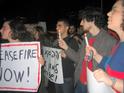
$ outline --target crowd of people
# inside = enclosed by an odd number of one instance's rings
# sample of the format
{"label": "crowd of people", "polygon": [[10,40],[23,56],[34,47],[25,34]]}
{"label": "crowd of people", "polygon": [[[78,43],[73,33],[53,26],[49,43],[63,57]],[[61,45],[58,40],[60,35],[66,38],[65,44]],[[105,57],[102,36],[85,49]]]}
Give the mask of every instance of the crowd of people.
{"label": "crowd of people", "polygon": [[[124,0],[116,0],[116,1],[111,10],[107,13],[108,19],[108,21],[105,20],[105,15],[101,12],[99,8],[93,7],[87,7],[79,11],[78,18],[79,16],[80,25],[78,29],[75,25],[71,25],[71,24],[67,18],[59,18],[56,23],[56,30],[52,35],[47,32],[45,32],[42,26],[38,26],[37,23],[26,23],[21,19],[17,18],[9,20],[4,21],[0,31],[1,36],[0,37],[0,44],[7,43],[22,42],[26,42],[39,41],[41,45],[41,54],[38,59],[39,59],[39,64],[44,65],[46,61],[45,60],[42,51],[42,46],[46,46],[54,48],[61,49],[61,54],[63,74],[64,83],[63,84],[59,84],[49,81],[44,75],[44,66],[42,66],[42,72],[41,76],[42,78],[41,83],[37,92],[38,93],[52,93],[50,92],[57,93],[89,93],[87,74],[87,68],[92,72],[97,82],[103,82],[106,86],[111,87],[111,88],[114,92],[112,93],[124,93],[124,66],[123,68],[124,62],[123,60],[124,54],[124,5]],[[4,91],[6,93],[26,93],[28,92],[10,91]],[[109,33],[113,33],[114,30],[115,34],[111,34]],[[53,89],[49,90],[51,86],[52,88]],[[88,41],[86,41],[86,38],[88,38]],[[4,92],[0,91],[2,93]]]}

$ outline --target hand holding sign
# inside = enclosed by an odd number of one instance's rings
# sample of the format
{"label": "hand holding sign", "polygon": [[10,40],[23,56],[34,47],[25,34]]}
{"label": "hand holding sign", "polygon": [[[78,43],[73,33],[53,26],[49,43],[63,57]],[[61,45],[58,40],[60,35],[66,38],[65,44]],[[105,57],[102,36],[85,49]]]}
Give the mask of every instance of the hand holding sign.
{"label": "hand holding sign", "polygon": [[65,54],[64,50],[61,50],[61,56],[62,58],[66,58],[66,54]]}
{"label": "hand holding sign", "polygon": [[42,55],[41,54],[39,58],[38,56],[38,60],[41,65],[44,65],[44,59]]}

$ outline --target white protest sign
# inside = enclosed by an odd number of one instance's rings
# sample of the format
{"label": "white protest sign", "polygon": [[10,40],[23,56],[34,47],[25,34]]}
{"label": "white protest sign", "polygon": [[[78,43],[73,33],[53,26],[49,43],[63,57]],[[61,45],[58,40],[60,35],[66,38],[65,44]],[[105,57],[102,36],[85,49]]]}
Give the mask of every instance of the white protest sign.
{"label": "white protest sign", "polygon": [[63,84],[64,83],[63,78],[63,72],[61,58],[61,49],[52,48],[48,47],[43,47],[43,55],[45,59],[46,62],[44,66],[45,74],[46,77],[51,81],[58,84]]}
{"label": "white protest sign", "polygon": [[39,86],[41,79],[41,66],[38,61],[38,57],[40,56],[40,43],[38,42],[21,42],[17,43],[9,43],[1,44],[0,47],[1,47],[0,52],[0,90],[13,91],[25,91],[36,92]]}
{"label": "white protest sign", "polygon": [[115,93],[112,88],[108,86],[101,82],[100,83],[96,81],[95,76],[94,78],[93,73],[90,69],[89,71],[89,68],[87,68],[87,75],[88,89],[88,93]]}

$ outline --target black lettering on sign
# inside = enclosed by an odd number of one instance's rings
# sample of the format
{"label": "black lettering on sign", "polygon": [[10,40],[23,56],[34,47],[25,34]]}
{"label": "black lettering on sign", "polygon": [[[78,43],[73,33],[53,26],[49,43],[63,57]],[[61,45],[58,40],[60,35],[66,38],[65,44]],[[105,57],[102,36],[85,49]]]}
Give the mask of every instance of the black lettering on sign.
{"label": "black lettering on sign", "polygon": [[60,52],[56,51],[45,50],[44,53],[47,57],[52,57],[53,59],[53,57],[57,59],[59,59],[59,53]]}
{"label": "black lettering on sign", "polygon": [[24,70],[21,72],[17,72],[14,70],[13,70],[16,82],[19,82],[20,81],[21,83],[24,75]]}
{"label": "black lettering on sign", "polygon": [[57,80],[57,75],[53,74],[50,72],[49,72],[48,76],[50,80],[51,80],[56,82]]}
{"label": "black lettering on sign", "polygon": [[0,54],[0,62],[1,60],[6,61],[10,61],[10,62],[18,60],[23,60],[28,59],[26,60],[30,59],[38,57],[37,56],[37,49],[23,49],[25,50],[22,49],[17,51],[13,50],[9,51],[9,50],[2,51],[1,49]]}
{"label": "black lettering on sign", "polygon": [[[24,70],[17,71],[9,68],[4,68],[0,67],[0,81],[12,82],[11,81],[12,79],[16,81],[14,82],[21,83],[23,80],[24,76],[24,74],[26,79],[27,77],[27,83],[28,82],[30,81],[28,79],[30,75],[30,66],[29,68],[28,66],[26,71]],[[28,76],[26,77],[26,74]],[[27,71],[27,74],[26,73]]]}
{"label": "black lettering on sign", "polygon": [[[6,70],[5,68],[4,77],[5,82],[6,81],[10,81],[12,78],[12,72],[8,67]],[[9,73],[9,78],[8,76]]]}
{"label": "black lettering on sign", "polygon": [[60,64],[56,64],[52,65],[54,64],[49,64],[48,67],[48,73],[49,71],[48,75],[49,79],[56,82],[58,73],[58,65]]}
{"label": "black lettering on sign", "polygon": [[58,65],[60,64],[55,64],[54,69],[54,71],[57,75],[58,73]]}
{"label": "black lettering on sign", "polygon": [[3,73],[2,75],[3,70],[0,66],[0,82],[2,78],[2,77]]}

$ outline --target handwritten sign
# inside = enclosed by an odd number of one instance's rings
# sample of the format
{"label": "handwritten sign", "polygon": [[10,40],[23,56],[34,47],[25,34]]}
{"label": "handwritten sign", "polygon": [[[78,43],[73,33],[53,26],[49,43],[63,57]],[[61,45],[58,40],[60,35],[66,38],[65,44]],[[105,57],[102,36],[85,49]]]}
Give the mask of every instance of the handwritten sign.
{"label": "handwritten sign", "polygon": [[38,56],[40,56],[40,43],[38,42],[21,42],[17,43],[9,43],[1,44],[0,55],[0,90],[13,91],[25,91],[36,92],[39,86],[41,78],[41,66],[38,61]]}
{"label": "handwritten sign", "polygon": [[43,47],[43,55],[45,59],[46,62],[44,68],[45,72],[45,76],[51,81],[55,83],[60,84],[64,83],[63,78],[62,61],[61,63],[61,52],[60,54],[61,50],[59,49],[47,47]]}
{"label": "handwritten sign", "polygon": [[88,88],[88,93],[115,93],[113,89],[109,86],[106,85],[102,82],[97,82],[94,76],[92,71],[91,70],[90,71],[88,67],[87,70],[87,74]]}

